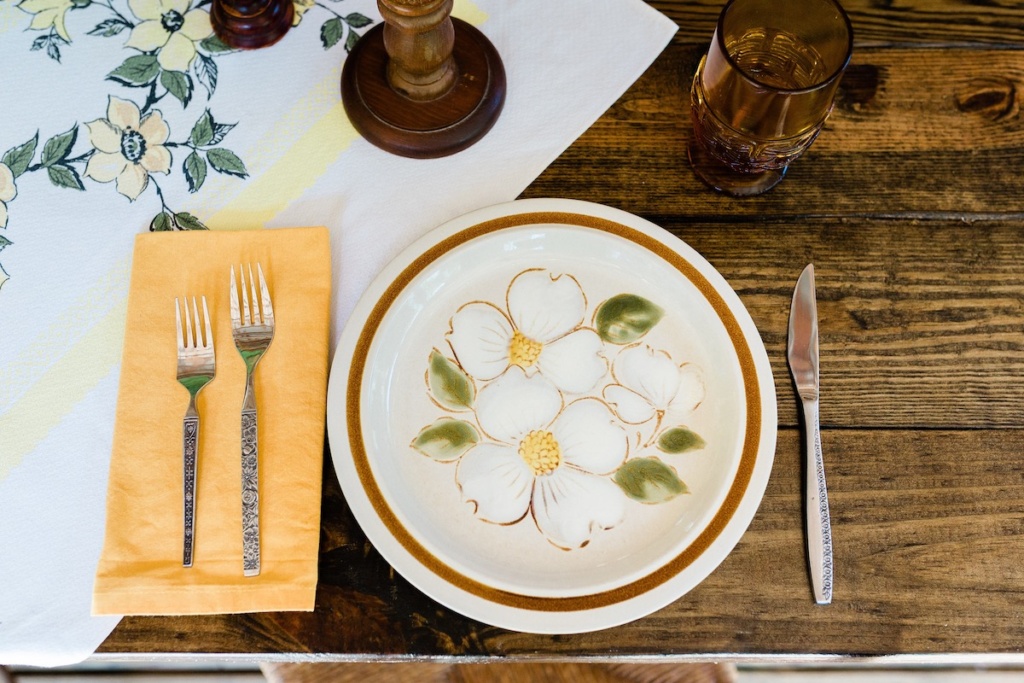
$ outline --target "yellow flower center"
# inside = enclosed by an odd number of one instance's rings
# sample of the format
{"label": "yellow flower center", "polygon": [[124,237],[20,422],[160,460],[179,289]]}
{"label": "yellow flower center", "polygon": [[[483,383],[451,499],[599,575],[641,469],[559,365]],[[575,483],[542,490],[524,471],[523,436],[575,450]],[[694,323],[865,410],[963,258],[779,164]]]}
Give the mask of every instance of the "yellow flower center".
{"label": "yellow flower center", "polygon": [[560,466],[561,460],[561,453],[559,445],[551,432],[543,430],[535,430],[528,433],[521,442],[518,450],[519,454],[532,469],[535,476],[548,475]]}
{"label": "yellow flower center", "polygon": [[537,360],[541,352],[543,347],[542,343],[529,338],[516,331],[509,345],[509,359],[510,363],[525,368],[532,366]]}

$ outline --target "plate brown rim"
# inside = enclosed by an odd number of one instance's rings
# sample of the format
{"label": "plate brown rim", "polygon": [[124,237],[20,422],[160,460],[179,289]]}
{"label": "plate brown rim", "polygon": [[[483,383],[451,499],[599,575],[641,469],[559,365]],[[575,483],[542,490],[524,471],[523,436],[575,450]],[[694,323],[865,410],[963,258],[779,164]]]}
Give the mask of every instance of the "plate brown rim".
{"label": "plate brown rim", "polygon": [[[346,410],[350,453],[364,491],[378,517],[395,540],[421,565],[443,580],[468,593],[493,603],[530,611],[563,612],[596,609],[626,601],[648,592],[675,577],[704,553],[721,534],[739,507],[751,480],[760,445],[761,412],[760,389],[755,364],[741,327],[721,295],[702,274],[680,254],[655,238],[636,229],[608,219],[570,212],[544,211],[512,214],[481,222],[461,230],[430,247],[411,263],[390,283],[369,314],[356,343],[347,381]],[[391,306],[409,283],[429,265],[453,249],[474,239],[505,229],[537,224],[569,225],[594,229],[618,236],[645,248],[670,264],[694,284],[719,316],[735,349],[743,380],[747,407],[743,445],[738,469],[724,500],[714,516],[698,537],[676,556],[650,573],[617,588],[578,596],[554,597],[527,595],[495,588],[458,572],[429,551],[403,526],[389,506],[376,482],[362,438],[361,421],[361,387],[367,359],[375,334]]]}

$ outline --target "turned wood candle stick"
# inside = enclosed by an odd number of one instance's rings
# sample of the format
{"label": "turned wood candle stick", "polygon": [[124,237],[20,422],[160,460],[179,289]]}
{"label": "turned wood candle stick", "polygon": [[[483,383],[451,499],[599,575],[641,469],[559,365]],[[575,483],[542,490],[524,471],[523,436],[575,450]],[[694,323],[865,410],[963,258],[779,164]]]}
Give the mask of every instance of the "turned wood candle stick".
{"label": "turned wood candle stick", "polygon": [[233,48],[254,49],[268,46],[278,41],[290,29],[294,15],[294,7],[293,0],[213,0],[210,13],[211,23],[217,36],[226,44]]}
{"label": "turned wood candle stick", "polygon": [[353,125],[368,141],[389,152],[414,158],[435,158],[455,153],[470,146],[488,132],[501,112],[505,95],[505,74],[498,52],[482,33],[463,21],[451,18],[452,0],[377,0],[384,23],[373,28],[360,39],[345,62],[341,83],[343,104]]}
{"label": "turned wood candle stick", "polygon": [[422,101],[435,99],[445,94],[456,84],[457,70],[452,54],[455,36],[454,25],[450,17],[453,0],[429,0],[425,2],[408,2],[404,5],[384,0],[377,4],[385,21],[383,32],[383,42],[390,59],[387,73],[390,86],[413,100]]}

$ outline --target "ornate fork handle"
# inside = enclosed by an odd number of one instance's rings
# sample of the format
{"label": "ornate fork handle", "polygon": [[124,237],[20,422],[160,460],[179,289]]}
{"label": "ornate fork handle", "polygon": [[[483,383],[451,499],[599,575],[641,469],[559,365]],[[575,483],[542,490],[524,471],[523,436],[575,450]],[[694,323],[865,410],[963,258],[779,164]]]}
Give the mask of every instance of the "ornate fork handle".
{"label": "ornate fork handle", "polygon": [[243,571],[245,576],[259,576],[261,566],[260,547],[258,478],[258,424],[252,371],[247,372],[247,382],[241,417],[241,450],[243,553]]}
{"label": "ornate fork handle", "polygon": [[195,507],[197,456],[197,447],[199,428],[199,417],[195,410],[194,405],[190,405],[189,410],[183,420],[183,512],[184,528],[183,539],[183,567],[191,567],[193,562],[195,527]]}

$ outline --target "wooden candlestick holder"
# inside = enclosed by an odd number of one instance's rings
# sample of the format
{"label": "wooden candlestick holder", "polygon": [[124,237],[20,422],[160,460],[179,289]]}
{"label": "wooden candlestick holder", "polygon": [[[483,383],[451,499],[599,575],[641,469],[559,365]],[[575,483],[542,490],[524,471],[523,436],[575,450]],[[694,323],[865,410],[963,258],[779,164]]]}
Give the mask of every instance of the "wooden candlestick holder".
{"label": "wooden candlestick holder", "polygon": [[489,131],[501,112],[506,92],[505,72],[500,57],[492,44],[482,33],[468,23],[450,17],[453,0],[377,0],[384,23],[373,28],[360,39],[345,62],[341,82],[342,100],[349,117],[356,129],[373,144],[395,154],[417,158],[434,158],[450,155],[469,147]]}
{"label": "wooden candlestick holder", "polygon": [[230,47],[246,49],[254,49],[268,46],[278,41],[291,27],[294,14],[293,0],[213,0],[210,13],[211,23],[217,36]]}

